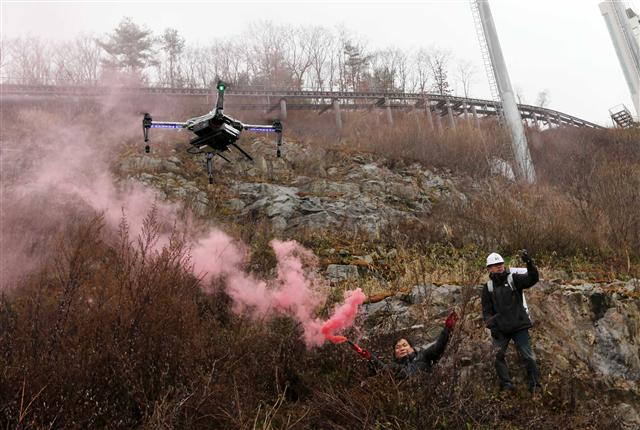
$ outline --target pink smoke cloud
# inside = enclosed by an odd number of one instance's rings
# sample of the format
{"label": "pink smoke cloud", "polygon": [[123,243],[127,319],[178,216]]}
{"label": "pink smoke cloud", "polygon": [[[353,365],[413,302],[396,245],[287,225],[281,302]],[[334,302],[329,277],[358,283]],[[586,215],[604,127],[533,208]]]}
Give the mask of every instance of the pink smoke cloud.
{"label": "pink smoke cloud", "polygon": [[[18,106],[2,106],[4,115],[11,115],[13,119],[3,131],[2,160],[0,192],[0,247],[0,289],[11,288],[26,274],[38,267],[47,254],[53,238],[76,219],[79,215],[102,214],[107,227],[116,229],[125,213],[130,232],[139,233],[145,219],[154,203],[160,220],[175,218],[178,208],[174,205],[156,200],[155,193],[134,180],[115,180],[111,171],[111,166],[133,134],[139,135],[139,119],[131,113],[124,112],[74,111],[77,107],[62,106],[49,108]],[[155,246],[159,250],[169,239],[163,236]]]}
{"label": "pink smoke cloud", "polygon": [[[116,180],[111,171],[113,160],[121,155],[120,143],[140,134],[139,119],[131,114],[109,113],[109,121],[127,126],[105,129],[102,114],[84,113],[80,115],[27,109],[18,113],[22,125],[39,124],[36,128],[16,127],[6,132],[6,147],[15,152],[3,152],[2,186],[2,220],[0,288],[14,284],[17,277],[37,267],[37,257],[32,250],[40,251],[48,245],[45,236],[53,237],[62,226],[69,225],[80,208],[103,214],[106,225],[117,229],[124,212],[131,234],[139,234],[151,207],[155,205],[159,222],[171,224],[177,218],[178,206],[158,201],[153,191],[132,180]],[[233,302],[233,312],[264,318],[279,315],[289,316],[300,324],[306,346],[320,346],[328,339],[335,340],[337,332],[353,325],[357,307],[365,299],[360,289],[348,295],[346,301],[327,322],[315,317],[327,298],[327,285],[317,273],[318,259],[313,253],[294,241],[273,240],[270,244],[277,258],[276,275],[273,279],[261,279],[245,269],[249,248],[218,229],[210,229],[191,246],[191,260],[196,275],[202,277],[204,292],[211,292],[212,280],[223,285]],[[23,168],[24,147],[35,155]],[[154,249],[159,250],[168,242],[168,236],[161,236]]]}
{"label": "pink smoke cloud", "polygon": [[273,240],[270,244],[274,251],[277,261],[277,275],[275,279],[269,280],[258,279],[244,270],[243,265],[247,251],[243,245],[235,242],[221,231],[214,230],[196,244],[191,251],[192,260],[196,274],[202,275],[206,287],[214,279],[223,279],[226,291],[233,301],[233,312],[262,318],[278,315],[287,315],[302,325],[304,343],[309,347],[322,345],[326,340],[336,341],[335,333],[353,325],[358,306],[365,300],[365,296],[360,289],[347,293],[345,303],[337,307],[333,316],[326,322],[314,316],[326,299],[326,284],[314,275],[318,260],[314,254],[295,241],[287,241]]}

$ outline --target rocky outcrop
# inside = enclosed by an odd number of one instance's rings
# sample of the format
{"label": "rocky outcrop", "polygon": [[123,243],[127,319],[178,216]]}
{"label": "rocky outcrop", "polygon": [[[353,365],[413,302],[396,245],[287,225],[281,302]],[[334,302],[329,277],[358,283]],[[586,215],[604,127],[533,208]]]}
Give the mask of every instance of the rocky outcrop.
{"label": "rocky outcrop", "polygon": [[[640,279],[606,284],[570,283],[542,281],[525,292],[534,324],[531,331],[533,348],[538,357],[543,377],[554,372],[572,376],[609,392],[607,396],[618,402],[618,407],[625,418],[626,428],[640,428],[640,332]],[[481,314],[480,301],[481,286],[471,287],[426,284],[414,286],[411,290],[388,297],[381,301],[363,305],[360,317],[369,336],[408,335],[419,343],[427,343],[435,338],[445,316],[452,309],[465,310],[464,325],[456,332],[462,337],[460,364],[472,368],[481,360],[492,360],[489,331],[484,328]],[[510,362],[515,363],[515,355]]]}
{"label": "rocky outcrop", "polygon": [[216,209],[224,208],[224,212],[242,216],[267,217],[276,231],[302,228],[321,230],[331,228],[352,228],[371,234],[376,234],[389,223],[417,220],[430,212],[434,202],[443,198],[465,199],[464,195],[457,191],[452,178],[437,174],[416,163],[398,168],[384,166],[384,161],[360,155],[346,157],[320,169],[310,169],[312,176],[299,174],[297,157],[302,149],[293,145],[285,159],[274,159],[261,155],[265,150],[264,142],[254,141],[252,150],[255,155],[255,163],[240,162],[216,164],[220,176],[228,181],[223,198],[218,195],[209,195],[206,190],[198,188],[196,178],[188,178],[184,161],[174,155],[166,158],[156,158],[148,156],[136,156],[123,159],[117,167],[121,175],[136,179],[157,190],[161,199],[188,201],[197,214],[204,216],[213,205],[211,200],[217,197]]}

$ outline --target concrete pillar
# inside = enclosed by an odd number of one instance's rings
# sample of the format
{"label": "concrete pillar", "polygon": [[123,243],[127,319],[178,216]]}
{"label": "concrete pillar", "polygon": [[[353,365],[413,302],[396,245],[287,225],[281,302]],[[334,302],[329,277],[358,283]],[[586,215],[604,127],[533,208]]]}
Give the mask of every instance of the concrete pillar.
{"label": "concrete pillar", "polygon": [[429,101],[427,97],[425,97],[424,101],[426,114],[427,118],[427,123],[430,130],[433,130],[434,128],[433,115],[432,117],[431,107]]}
{"label": "concrete pillar", "polygon": [[456,128],[455,118],[454,117],[452,107],[450,100],[447,100],[446,106],[447,108],[447,113],[449,121],[449,125],[451,129],[455,130]]}
{"label": "concrete pillar", "polygon": [[550,115],[547,112],[545,115],[545,119],[549,128],[552,128],[552,123]]}
{"label": "concrete pillar", "polygon": [[339,100],[335,99],[334,99],[332,103],[335,117],[335,121],[337,129],[340,131],[342,130],[342,123]]}
{"label": "concrete pillar", "polygon": [[531,123],[533,128],[538,129],[539,127],[538,120],[537,116],[535,112],[531,112]]}
{"label": "concrete pillar", "polygon": [[555,116],[555,118],[558,126],[559,128],[562,124],[562,122],[559,114],[557,112]]}
{"label": "concrete pillar", "polygon": [[517,165],[519,176],[529,183],[535,183],[535,172],[530,153],[523,124],[509,76],[490,8],[489,2],[485,0],[475,0],[474,4],[477,8],[490,59],[502,105],[503,117],[511,136],[512,148]]}
{"label": "concrete pillar", "polygon": [[474,119],[475,125],[478,128],[480,128],[479,115],[478,117],[476,106],[474,105],[472,105],[471,110],[472,110],[472,114]]}
{"label": "concrete pillar", "polygon": [[443,127],[440,112],[436,111],[434,111],[435,117],[436,127],[439,134],[442,134],[443,130]]}
{"label": "concrete pillar", "polygon": [[422,123],[422,119],[419,113],[419,111],[417,111],[414,109],[412,109],[410,113],[410,115],[414,117],[418,131],[419,134],[422,134],[423,128]]}
{"label": "concrete pillar", "polygon": [[393,125],[393,118],[391,110],[391,108],[389,100],[385,98],[385,102],[386,110],[387,121],[389,125]]}
{"label": "concrete pillar", "polygon": [[464,103],[463,104],[463,109],[465,121],[468,127],[469,125],[470,127],[470,119],[466,102]]}
{"label": "concrete pillar", "polygon": [[287,118],[287,113],[286,100],[284,99],[280,99],[280,119],[283,120]]}

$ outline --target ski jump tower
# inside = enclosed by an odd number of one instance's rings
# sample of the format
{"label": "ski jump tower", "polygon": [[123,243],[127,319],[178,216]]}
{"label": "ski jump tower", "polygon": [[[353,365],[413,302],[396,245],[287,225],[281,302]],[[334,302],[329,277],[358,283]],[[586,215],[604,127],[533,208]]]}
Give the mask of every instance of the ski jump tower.
{"label": "ski jump tower", "polygon": [[626,8],[623,3],[619,1],[610,0],[599,4],[600,10],[604,18],[617,55],[626,80],[631,94],[632,101],[635,107],[636,115],[640,116],[640,17],[630,8]]}
{"label": "ski jump tower", "polygon": [[517,165],[518,176],[529,183],[535,183],[535,171],[531,158],[522,121],[501,48],[489,5],[488,0],[471,0],[472,11],[477,24],[482,30],[479,34],[479,41],[489,77],[492,92],[497,91],[502,103],[502,111],[512,139],[512,147]]}

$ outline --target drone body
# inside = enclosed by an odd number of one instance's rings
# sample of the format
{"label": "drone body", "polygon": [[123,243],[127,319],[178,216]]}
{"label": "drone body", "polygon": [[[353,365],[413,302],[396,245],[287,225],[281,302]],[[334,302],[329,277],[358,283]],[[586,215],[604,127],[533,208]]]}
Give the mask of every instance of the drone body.
{"label": "drone body", "polygon": [[223,109],[225,84],[219,80],[217,87],[218,96],[214,110],[202,116],[189,119],[185,122],[176,122],[154,121],[149,113],[145,113],[142,122],[145,144],[145,152],[150,152],[149,139],[149,128],[187,129],[197,136],[191,140],[188,152],[192,154],[206,154],[207,169],[209,184],[213,183],[212,159],[215,154],[229,162],[227,158],[222,155],[223,151],[228,151],[230,146],[234,147],[250,160],[252,159],[236,142],[243,130],[257,132],[272,132],[277,134],[277,157],[281,156],[280,147],[282,143],[282,123],[276,120],[270,125],[253,125],[245,124],[224,114]]}

